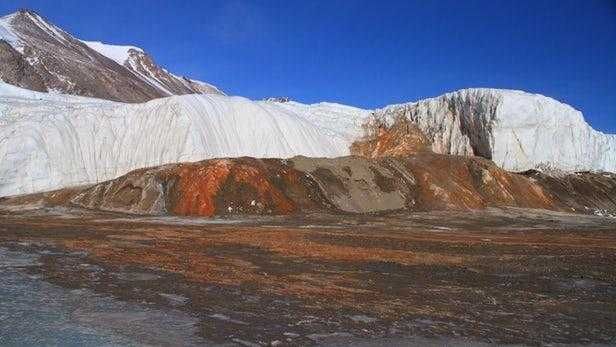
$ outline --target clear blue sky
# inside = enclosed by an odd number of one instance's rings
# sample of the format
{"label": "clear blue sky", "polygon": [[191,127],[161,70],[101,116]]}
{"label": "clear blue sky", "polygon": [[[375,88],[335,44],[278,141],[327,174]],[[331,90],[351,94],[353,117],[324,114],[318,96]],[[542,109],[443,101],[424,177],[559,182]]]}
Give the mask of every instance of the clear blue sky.
{"label": "clear blue sky", "polygon": [[174,72],[214,83],[229,93],[259,99],[268,96],[287,96],[302,102],[332,101],[370,108],[427,97],[466,87],[490,87],[519,89],[544,94],[568,103],[585,113],[587,120],[598,130],[616,133],[616,0],[573,0],[533,1],[513,0],[463,1],[453,0],[389,1],[317,0],[313,1],[269,0],[258,1],[240,0],[205,1],[119,0],[93,1],[75,0],[3,1],[0,8],[4,14],[19,8],[31,8],[80,38],[120,44],[135,44],[152,53],[159,63]]}

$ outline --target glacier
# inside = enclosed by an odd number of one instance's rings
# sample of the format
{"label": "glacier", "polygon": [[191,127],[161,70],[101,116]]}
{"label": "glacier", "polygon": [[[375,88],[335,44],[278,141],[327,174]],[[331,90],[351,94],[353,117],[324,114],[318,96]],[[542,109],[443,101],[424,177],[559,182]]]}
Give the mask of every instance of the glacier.
{"label": "glacier", "polygon": [[604,134],[594,130],[585,122],[581,113],[569,106],[547,97],[518,91],[489,89],[467,89],[416,102],[389,106],[373,111],[327,102],[308,105],[295,102],[255,101],[235,96],[193,94],[156,99],[143,103],[131,104],[77,96],[35,92],[0,82],[0,196],[46,191],[64,187],[96,183],[117,177],[135,169],[171,163],[203,160],[208,158],[249,156],[288,158],[299,155],[314,157],[333,157],[349,155],[351,145],[362,137],[365,124],[375,117],[389,122],[396,117],[406,117],[417,125],[430,140],[434,153],[484,156],[509,171],[550,168],[565,171],[616,171],[616,136]]}
{"label": "glacier", "polygon": [[441,96],[410,103],[391,105],[375,111],[374,117],[385,124],[393,124],[396,117],[403,117],[418,125],[419,129],[430,139],[433,151],[437,153],[459,155],[477,155],[493,160],[497,165],[510,171],[523,171],[534,169],[571,172],[576,171],[616,171],[616,135],[605,134],[595,130],[585,121],[582,113],[568,105],[546,96],[514,90],[479,88],[471,88],[448,93]]}
{"label": "glacier", "polygon": [[[370,113],[365,110],[334,104],[305,105],[298,103],[285,104],[265,101],[252,101],[242,97],[195,94],[169,97],[138,104],[128,104],[84,97],[34,92],[0,82],[0,196],[22,194],[105,181],[138,168],[218,157],[237,157],[241,156],[286,158],[298,155],[334,157],[348,154],[350,143],[358,136],[361,123]],[[339,123],[318,114],[335,114]]]}

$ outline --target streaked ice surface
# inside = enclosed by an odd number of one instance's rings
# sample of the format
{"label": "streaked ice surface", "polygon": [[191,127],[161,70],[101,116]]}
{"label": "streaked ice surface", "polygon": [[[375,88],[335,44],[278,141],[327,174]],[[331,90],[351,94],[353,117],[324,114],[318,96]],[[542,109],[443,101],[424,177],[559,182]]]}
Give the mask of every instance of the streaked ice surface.
{"label": "streaked ice surface", "polygon": [[227,157],[288,158],[299,155],[318,157],[335,157],[349,154],[349,146],[361,133],[361,125],[370,111],[329,103],[307,105],[296,103],[287,104],[218,95],[186,95],[157,99],[142,104],[128,104],[90,98],[34,92],[0,82],[0,196],[30,193],[77,185],[95,183],[115,178],[135,169],[165,164]]}
{"label": "streaked ice surface", "polygon": [[206,343],[195,336],[197,319],[177,310],[161,310],[125,302],[84,289],[72,290],[53,285],[23,271],[24,267],[36,266],[38,259],[36,255],[12,251],[0,247],[0,345],[5,346],[138,346],[200,345]]}

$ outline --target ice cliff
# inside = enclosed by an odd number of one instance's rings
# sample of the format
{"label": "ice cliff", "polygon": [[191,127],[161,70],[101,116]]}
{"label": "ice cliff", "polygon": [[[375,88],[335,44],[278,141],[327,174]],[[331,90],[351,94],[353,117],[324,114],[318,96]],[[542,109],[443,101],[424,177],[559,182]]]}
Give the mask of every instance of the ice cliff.
{"label": "ice cliff", "polygon": [[[219,95],[193,95],[173,96],[135,105],[83,97],[35,92],[0,82],[0,196],[37,192],[77,185],[95,183],[115,178],[137,168],[220,157],[270,157],[287,158],[299,155],[315,157],[334,157],[348,155],[351,145],[361,138],[363,126],[376,118],[384,124],[403,124],[414,131],[420,130],[434,153],[481,156],[492,160],[501,167],[511,171],[523,171],[535,168],[550,168],[565,171],[616,171],[616,136],[596,132],[585,122],[580,112],[551,98],[517,91],[486,89],[468,89],[413,103],[389,106],[380,110],[370,111],[332,103],[322,103],[307,105],[295,102],[253,101],[244,98]],[[385,147],[382,152],[404,155],[403,151],[389,151]],[[409,122],[392,122],[397,117],[405,117]]]}
{"label": "ice cliff", "polygon": [[545,96],[512,90],[488,89],[465,89],[433,98],[411,103],[388,106],[375,112],[375,118],[386,124],[393,124],[396,117],[404,117],[417,125],[432,143],[432,150],[437,153],[463,155],[477,155],[493,160],[497,165],[512,171],[522,171],[539,168],[551,168],[566,171],[616,171],[616,135],[609,135],[593,130],[584,119],[582,113],[567,105]]}
{"label": "ice cliff", "polygon": [[[139,104],[128,104],[88,98],[35,92],[0,83],[0,196],[35,192],[76,185],[99,182],[117,177],[133,169],[169,163],[200,160],[208,158],[249,156],[286,158],[298,155],[334,157],[348,154],[349,145],[359,134],[360,124],[368,115],[369,111],[333,104],[306,105],[297,103],[255,102],[244,98],[215,95],[189,95],[168,97]],[[318,114],[335,114],[337,119],[329,119]]]}

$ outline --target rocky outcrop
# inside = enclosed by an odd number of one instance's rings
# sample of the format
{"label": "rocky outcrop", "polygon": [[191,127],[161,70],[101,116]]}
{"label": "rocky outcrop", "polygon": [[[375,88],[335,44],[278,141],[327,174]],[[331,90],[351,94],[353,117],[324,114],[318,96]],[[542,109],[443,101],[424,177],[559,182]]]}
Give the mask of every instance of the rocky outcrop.
{"label": "rocky outcrop", "polygon": [[5,41],[0,40],[0,65],[2,68],[0,71],[0,80],[8,82],[16,86],[42,92],[48,91],[44,81],[50,78],[49,74],[40,73],[13,47]]}
{"label": "rocky outcrop", "polygon": [[235,215],[280,215],[315,212],[340,213],[383,213],[411,211],[483,209],[489,207],[519,207],[616,216],[616,202],[613,198],[616,188],[616,175],[609,175],[586,173],[554,177],[532,172],[523,175],[507,172],[484,158],[445,155],[423,152],[412,156],[371,159],[360,157],[323,158],[257,159],[252,158],[214,159],[200,162],[175,164],[136,170],[113,180],[86,187],[4,199],[3,205],[29,204],[46,205],[60,205],[135,214],[204,216]]}
{"label": "rocky outcrop", "polygon": [[[191,94],[215,94],[224,95],[224,93],[211,84],[174,75],[156,64],[151,56],[140,48],[109,45],[96,42],[96,43],[84,41],[87,45],[96,50],[100,53],[113,59],[126,68],[146,83],[162,92],[163,96]],[[126,51],[118,55],[117,52],[124,50]],[[111,55],[109,52],[115,52]]]}
{"label": "rocky outcrop", "polygon": [[[132,53],[130,63],[116,61],[117,54],[108,55],[109,47],[118,47],[106,45],[106,49],[96,50],[51,23],[35,12],[27,10],[23,10],[0,18],[0,77],[4,82],[32,90],[86,96],[125,102],[141,102],[164,96],[197,93],[221,93],[218,89],[205,83],[178,77],[157,66],[149,56],[137,47]],[[126,56],[128,61],[129,52],[125,51]]]}
{"label": "rocky outcrop", "polygon": [[531,170],[522,174],[536,181],[553,195],[559,204],[570,207],[572,211],[608,216],[616,217],[616,174],[603,172],[604,173],[580,172],[565,174],[551,175],[535,170]]}
{"label": "rocky outcrop", "polygon": [[[146,214],[160,214],[209,216],[235,213],[258,214],[287,214],[297,211],[301,205],[300,199],[293,201],[289,196],[295,188],[305,189],[305,185],[300,183],[302,179],[297,171],[281,165],[278,161],[247,159],[216,159],[204,162],[169,165],[158,168],[138,170],[114,180],[94,186],[76,195],[70,202],[74,205],[104,210]],[[308,202],[305,198],[305,194],[299,194]]]}
{"label": "rocky outcrop", "polygon": [[[486,89],[465,89],[434,98],[406,104],[394,105],[375,111],[372,122],[386,125],[389,132],[403,132],[398,127],[408,128],[408,124],[399,120],[404,119],[415,125],[429,140],[431,149],[436,153],[462,155],[474,155],[493,160],[498,165],[510,171],[522,171],[543,167],[549,167],[570,172],[589,170],[615,172],[616,168],[616,135],[607,135],[594,130],[585,122],[581,113],[567,105],[545,96],[510,90]],[[392,148],[400,145],[394,140],[387,145]],[[387,149],[380,152],[387,153]]]}
{"label": "rocky outcrop", "polygon": [[263,99],[265,101],[274,102],[285,103],[290,101],[292,100],[288,97],[268,97]]}

